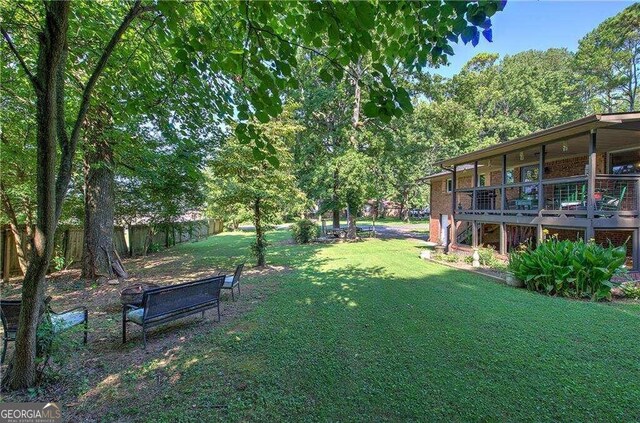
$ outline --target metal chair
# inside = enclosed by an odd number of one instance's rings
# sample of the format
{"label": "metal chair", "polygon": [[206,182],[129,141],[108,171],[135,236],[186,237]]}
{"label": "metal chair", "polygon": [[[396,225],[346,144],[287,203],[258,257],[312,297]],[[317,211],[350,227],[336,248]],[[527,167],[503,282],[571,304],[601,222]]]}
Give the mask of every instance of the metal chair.
{"label": "metal chair", "polygon": [[[84,323],[84,334],[83,343],[87,344],[88,320],[88,311],[86,307],[78,307],[58,313],[54,312],[49,305],[51,298],[47,297],[45,300],[45,313],[51,324],[54,333],[58,333],[65,330]],[[0,363],[4,363],[9,340],[15,342],[18,329],[19,318],[21,305],[21,300],[0,300],[0,316],[4,332],[3,337],[3,348],[0,359]]]}
{"label": "metal chair", "polygon": [[222,289],[230,289],[232,296],[232,300],[235,301],[234,290],[237,286],[238,291],[238,295],[240,295],[240,277],[244,267],[245,263],[241,263],[241,264],[237,266],[233,274],[225,274],[224,284],[222,285]]}

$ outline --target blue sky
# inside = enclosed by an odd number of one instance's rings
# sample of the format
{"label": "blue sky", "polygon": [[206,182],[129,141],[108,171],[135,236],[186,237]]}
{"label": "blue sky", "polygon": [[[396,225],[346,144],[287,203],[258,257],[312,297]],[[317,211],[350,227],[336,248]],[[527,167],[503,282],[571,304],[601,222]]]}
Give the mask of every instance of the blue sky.
{"label": "blue sky", "polygon": [[544,50],[553,47],[565,47],[572,51],[576,50],[580,39],[607,18],[615,15],[634,2],[628,1],[525,1],[509,0],[503,12],[499,12],[492,18],[493,28],[493,42],[490,43],[483,38],[475,49],[471,44],[465,45],[461,42],[453,45],[455,56],[451,57],[449,66],[436,69],[429,69],[429,72],[436,73],[449,77],[458,72],[467,61],[480,52],[498,53],[502,56],[532,49]]}

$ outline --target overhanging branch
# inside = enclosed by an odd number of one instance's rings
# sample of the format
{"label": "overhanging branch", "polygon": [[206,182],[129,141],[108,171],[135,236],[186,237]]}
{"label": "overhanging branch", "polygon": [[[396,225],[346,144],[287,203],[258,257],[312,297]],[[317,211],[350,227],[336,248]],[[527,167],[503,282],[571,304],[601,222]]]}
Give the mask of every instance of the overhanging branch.
{"label": "overhanging branch", "polygon": [[29,69],[26,63],[18,51],[11,37],[5,29],[5,28],[0,26],[0,30],[5,40],[8,44],[10,49],[15,56],[19,62],[21,66],[27,75],[37,93],[41,92],[41,88],[37,80]]}
{"label": "overhanging branch", "polygon": [[[73,160],[75,153],[82,126],[88,112],[91,96],[98,80],[105,68],[109,59],[123,35],[135,19],[140,15],[149,11],[156,10],[151,6],[141,6],[141,0],[137,0],[114,33],[105,48],[91,75],[84,88],[78,113],[70,136],[67,138],[66,133],[58,135],[62,136],[60,140],[62,155],[56,185],[56,216],[59,217],[61,213],[63,201],[66,194],[71,177],[71,172]],[[64,115],[57,118],[64,120]]]}

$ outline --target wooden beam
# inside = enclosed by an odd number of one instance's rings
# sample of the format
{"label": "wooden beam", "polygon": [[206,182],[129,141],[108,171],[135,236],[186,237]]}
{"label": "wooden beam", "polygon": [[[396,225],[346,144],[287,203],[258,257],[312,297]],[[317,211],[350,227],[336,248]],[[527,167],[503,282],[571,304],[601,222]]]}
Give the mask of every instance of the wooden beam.
{"label": "wooden beam", "polygon": [[499,252],[502,256],[507,254],[507,238],[506,223],[501,223],[499,224],[500,230],[500,235]]}
{"label": "wooden beam", "polygon": [[502,177],[501,200],[501,210],[507,210],[506,197],[507,174],[507,156],[506,154],[502,156]]}
{"label": "wooden beam", "polygon": [[545,156],[546,149],[544,144],[540,146],[538,177],[538,210],[540,211],[544,209],[544,189],[542,181],[543,181],[544,170]]}
{"label": "wooden beam", "polygon": [[591,223],[586,229],[585,237],[589,239],[593,238],[595,234],[593,224],[594,214],[596,205],[594,197],[597,167],[596,140],[596,129],[594,129],[590,132],[589,153],[588,158],[587,200],[587,217]]}
{"label": "wooden beam", "polygon": [[632,257],[633,263],[632,268],[635,270],[640,270],[640,229],[636,229],[633,231],[632,244]]}

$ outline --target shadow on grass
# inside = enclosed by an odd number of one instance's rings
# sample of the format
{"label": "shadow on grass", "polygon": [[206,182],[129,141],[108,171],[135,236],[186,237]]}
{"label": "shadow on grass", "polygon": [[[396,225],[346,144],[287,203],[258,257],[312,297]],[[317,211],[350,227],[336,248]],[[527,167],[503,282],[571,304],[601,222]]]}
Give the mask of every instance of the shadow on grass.
{"label": "shadow on grass", "polygon": [[[421,261],[408,240],[373,240],[353,243],[291,245],[283,242],[270,248],[268,258],[272,264],[292,269],[248,278],[254,289],[230,306],[247,305],[246,311],[220,325],[191,318],[151,333],[148,353],[141,352],[138,338],[132,346],[120,347],[111,337],[84,350],[70,351],[77,358],[61,379],[65,388],[38,399],[55,399],[64,404],[70,420],[133,420],[152,415],[155,421],[227,419],[232,421],[275,420],[381,420],[590,420],[590,415],[606,420],[634,420],[638,402],[637,359],[640,352],[635,333],[640,319],[640,306],[613,306],[551,298],[504,286],[484,277]],[[235,261],[237,252],[248,248],[252,237],[236,234],[184,246],[196,263]],[[118,315],[106,313],[100,320],[103,328],[118,336]],[[286,240],[287,234],[269,234],[274,243]],[[573,398],[581,398],[580,407],[573,407]],[[176,278],[184,268],[176,267]]]}

